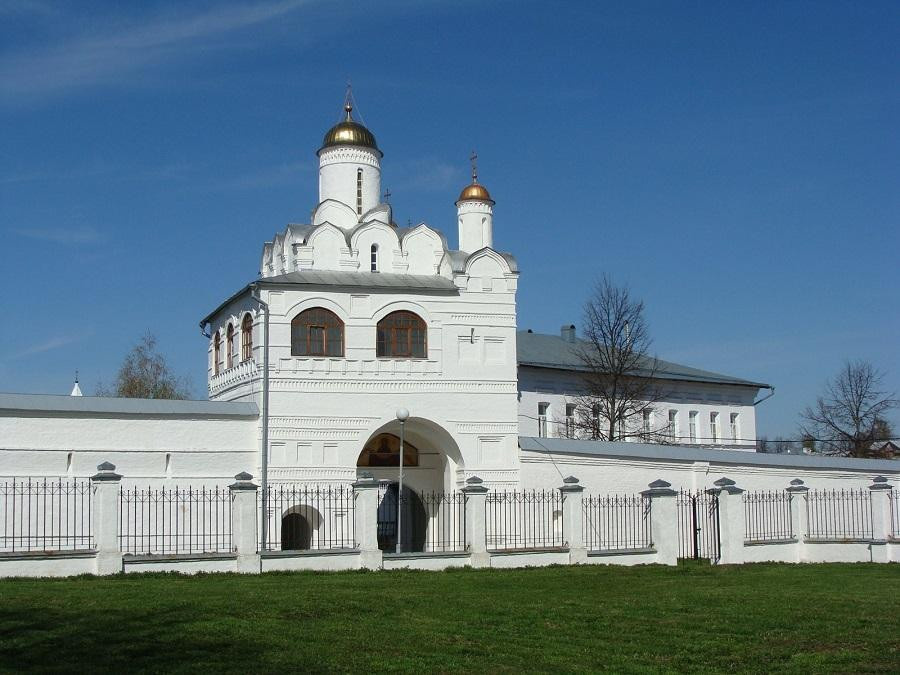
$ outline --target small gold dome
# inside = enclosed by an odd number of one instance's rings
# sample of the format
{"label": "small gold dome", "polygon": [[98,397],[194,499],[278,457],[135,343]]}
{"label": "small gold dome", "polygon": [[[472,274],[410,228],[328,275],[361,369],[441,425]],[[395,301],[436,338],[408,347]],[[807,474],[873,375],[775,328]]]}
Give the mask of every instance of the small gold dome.
{"label": "small gold dome", "polygon": [[325,148],[344,145],[351,145],[372,148],[380,153],[374,135],[364,126],[353,120],[351,115],[352,105],[348,102],[345,106],[346,115],[345,119],[333,127],[325,134],[320,152]]}
{"label": "small gold dome", "polygon": [[494,204],[494,203],[487,189],[476,181],[473,181],[470,185],[466,186],[461,192],[457,202],[464,201],[480,201]]}

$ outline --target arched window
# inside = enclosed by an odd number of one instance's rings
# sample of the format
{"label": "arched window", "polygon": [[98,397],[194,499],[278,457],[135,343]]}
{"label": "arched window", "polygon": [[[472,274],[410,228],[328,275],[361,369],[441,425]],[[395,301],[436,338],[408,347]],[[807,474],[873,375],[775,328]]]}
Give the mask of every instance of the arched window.
{"label": "arched window", "polygon": [[370,262],[371,272],[378,272],[378,244],[372,244],[371,247],[370,258]]}
{"label": "arched window", "polygon": [[248,312],[244,317],[241,324],[241,361],[249,361],[252,357],[252,351],[253,347],[252,342],[252,326],[253,322],[251,316]]}
{"label": "arched window", "polygon": [[398,311],[389,314],[377,323],[377,337],[376,356],[383,357],[427,358],[427,327],[423,319],[410,311]]}
{"label": "arched window", "polygon": [[226,332],[226,368],[229,369],[233,367],[234,339],[234,328],[233,324],[229,323]]}
{"label": "arched window", "polygon": [[220,371],[221,353],[221,341],[219,332],[217,331],[214,336],[213,345],[213,361],[214,359],[213,367],[214,375],[218,375]]}
{"label": "arched window", "polygon": [[362,215],[362,191],[363,173],[362,169],[357,169],[357,211],[358,215]]}
{"label": "arched window", "polygon": [[344,355],[344,323],[332,312],[323,308],[312,308],[302,312],[293,319],[291,325],[291,355],[296,356],[326,356],[339,357]]}

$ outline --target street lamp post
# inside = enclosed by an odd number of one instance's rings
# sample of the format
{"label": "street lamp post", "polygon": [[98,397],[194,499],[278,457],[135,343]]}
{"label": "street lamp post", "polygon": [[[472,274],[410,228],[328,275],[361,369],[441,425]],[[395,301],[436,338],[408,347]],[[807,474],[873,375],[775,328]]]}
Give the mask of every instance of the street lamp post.
{"label": "street lamp post", "polygon": [[402,528],[401,528],[402,514],[403,467],[404,453],[404,433],[405,423],[409,416],[408,410],[404,408],[399,408],[396,412],[396,417],[400,424],[399,470],[398,496],[397,513],[397,530],[396,553],[402,553]]}

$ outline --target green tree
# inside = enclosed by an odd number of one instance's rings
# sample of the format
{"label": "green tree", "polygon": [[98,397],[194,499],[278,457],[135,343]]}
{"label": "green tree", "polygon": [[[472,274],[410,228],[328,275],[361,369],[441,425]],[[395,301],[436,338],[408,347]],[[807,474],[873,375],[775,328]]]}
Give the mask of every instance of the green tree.
{"label": "green tree", "polygon": [[149,331],[126,355],[119,370],[113,387],[107,387],[101,382],[96,386],[96,395],[129,398],[166,399],[188,399],[190,395],[190,381],[186,378],[176,376],[169,367],[164,356],[157,351],[157,340]]}

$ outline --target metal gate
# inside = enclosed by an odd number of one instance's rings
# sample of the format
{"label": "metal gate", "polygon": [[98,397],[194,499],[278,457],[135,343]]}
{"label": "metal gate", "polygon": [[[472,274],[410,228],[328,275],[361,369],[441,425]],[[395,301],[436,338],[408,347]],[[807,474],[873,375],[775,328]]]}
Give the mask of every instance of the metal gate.
{"label": "metal gate", "polygon": [[704,490],[680,491],[677,498],[679,549],[679,559],[707,559],[713,564],[719,563],[720,555],[719,507],[718,493],[710,493]]}

